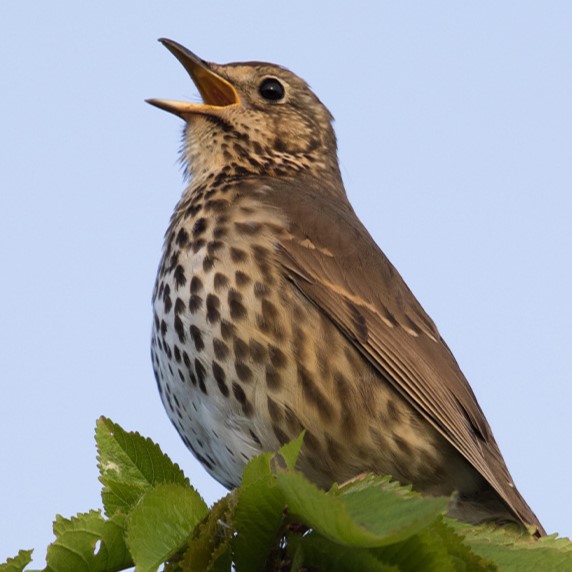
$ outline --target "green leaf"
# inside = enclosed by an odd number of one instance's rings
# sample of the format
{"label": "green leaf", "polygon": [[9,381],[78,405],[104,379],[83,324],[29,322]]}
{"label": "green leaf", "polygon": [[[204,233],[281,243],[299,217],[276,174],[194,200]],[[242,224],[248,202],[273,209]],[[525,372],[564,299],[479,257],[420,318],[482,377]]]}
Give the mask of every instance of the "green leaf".
{"label": "green leaf", "polygon": [[269,452],[267,453],[263,453],[253,458],[248,462],[243,470],[242,476],[241,487],[239,488],[245,488],[260,481],[275,478],[273,473],[270,468],[271,460],[274,454]]}
{"label": "green leaf", "polygon": [[127,532],[127,543],[136,566],[137,572],[153,572],[157,570],[158,566],[184,548],[195,527],[208,513],[207,505],[196,491],[190,487],[177,484],[161,484],[146,492],[129,514]]}
{"label": "green leaf", "polygon": [[477,554],[492,561],[504,572],[534,572],[548,570],[552,572],[568,572],[572,570],[572,544],[569,539],[559,538],[555,535],[543,537],[537,540],[525,533],[518,533],[506,527],[495,527],[491,525],[473,526],[447,519],[448,523],[464,538],[464,542]]}
{"label": "green leaf", "polygon": [[184,556],[183,569],[187,572],[230,572],[232,563],[231,552],[231,541],[234,531],[232,524],[234,511],[236,491],[233,491],[212,506],[206,519],[196,527],[194,535]]}
{"label": "green leaf", "polygon": [[402,486],[395,482],[390,481],[387,477],[380,477],[371,475],[363,479],[362,483],[356,482],[351,488],[341,489],[341,497],[354,521],[378,536],[386,538],[384,544],[394,543],[409,537],[430,524],[447,511],[449,499],[444,497],[423,497],[419,494],[412,491],[410,486]]}
{"label": "green leaf", "polygon": [[8,558],[5,563],[0,563],[0,572],[22,572],[25,568],[32,560],[32,550],[20,550],[16,556]]}
{"label": "green leaf", "polygon": [[118,510],[128,513],[146,491],[156,484],[173,483],[190,486],[189,482],[180,468],[167,457],[155,443],[135,432],[127,432],[107,418],[100,417],[96,425],[96,441],[98,452],[98,466],[100,473],[99,479],[103,485],[102,500],[106,515],[111,516]]}
{"label": "green leaf", "polygon": [[410,492],[396,492],[394,484],[388,485],[381,479],[375,482],[375,486],[357,486],[341,494],[339,488],[330,493],[326,493],[319,489],[299,473],[288,470],[278,470],[277,477],[281,488],[284,493],[289,512],[329,539],[344,545],[358,547],[374,547],[392,543],[408,537],[437,519],[446,509],[448,500],[440,498],[424,498]]}
{"label": "green leaf", "polygon": [[48,548],[46,557],[47,565],[45,572],[112,572],[126,569],[132,565],[132,561],[124,541],[125,523],[125,517],[118,514],[106,521],[99,511],[92,511],[88,513],[79,514],[69,519],[57,516],[53,528],[56,539]]}
{"label": "green leaf", "polygon": [[463,543],[463,539],[450,527],[443,523],[441,518],[428,527],[404,541],[377,549],[373,552],[383,561],[395,565],[403,572],[450,572],[461,570],[468,572],[492,572],[497,568],[490,562],[473,553],[469,547]]}
{"label": "green leaf", "polygon": [[237,534],[232,542],[235,566],[238,572],[248,572],[261,570],[271,551],[276,547],[280,534],[280,529],[284,518],[285,498],[271,469],[271,465],[278,455],[286,468],[295,464],[301,442],[298,438],[274,455],[269,453],[260,455],[249,462],[243,472],[243,484],[237,492],[238,498],[234,519]]}
{"label": "green leaf", "polygon": [[322,571],[351,572],[359,571],[378,572],[401,572],[398,567],[381,562],[368,549],[352,548],[334,543],[315,533],[311,533],[303,537],[290,536],[288,540],[288,551],[292,556],[292,570],[297,570],[310,568]]}
{"label": "green leaf", "polygon": [[279,456],[283,458],[286,464],[289,469],[294,470],[304,440],[305,430],[298,437],[282,446],[276,453],[275,456]]}

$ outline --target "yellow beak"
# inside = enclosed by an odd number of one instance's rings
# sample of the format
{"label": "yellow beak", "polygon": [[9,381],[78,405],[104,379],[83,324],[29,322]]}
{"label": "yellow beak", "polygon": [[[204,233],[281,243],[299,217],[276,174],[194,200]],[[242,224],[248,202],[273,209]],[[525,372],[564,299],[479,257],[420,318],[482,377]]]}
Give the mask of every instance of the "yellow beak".
{"label": "yellow beak", "polygon": [[212,70],[209,64],[181,45],[169,39],[162,38],[158,40],[178,59],[189,74],[197,87],[203,99],[202,104],[161,99],[147,99],[147,103],[184,118],[189,114],[204,113],[233,105],[238,105],[240,101],[237,91],[230,83]]}

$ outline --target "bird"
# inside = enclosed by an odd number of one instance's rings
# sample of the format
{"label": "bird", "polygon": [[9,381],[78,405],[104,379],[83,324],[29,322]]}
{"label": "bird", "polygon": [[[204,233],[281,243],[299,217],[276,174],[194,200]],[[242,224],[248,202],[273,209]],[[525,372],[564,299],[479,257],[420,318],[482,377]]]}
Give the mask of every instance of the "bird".
{"label": "bird", "polygon": [[276,449],[305,432],[297,469],[323,490],[366,473],[387,475],[427,496],[449,495],[449,515],[470,523],[514,523],[538,537],[546,532],[515,486],[483,411],[452,353],[433,322],[354,212],[346,193],[339,167],[332,115],[303,79],[281,66],[258,61],[223,64],[208,63],[177,42],[163,38],[158,40],[179,60],[200,92],[200,103],[150,98],[147,102],[184,120],[182,158],[188,183],[170,219],[153,294],[151,357],[158,389],[169,418],[192,453],[215,479],[229,489],[240,485],[242,470],[255,455]]}

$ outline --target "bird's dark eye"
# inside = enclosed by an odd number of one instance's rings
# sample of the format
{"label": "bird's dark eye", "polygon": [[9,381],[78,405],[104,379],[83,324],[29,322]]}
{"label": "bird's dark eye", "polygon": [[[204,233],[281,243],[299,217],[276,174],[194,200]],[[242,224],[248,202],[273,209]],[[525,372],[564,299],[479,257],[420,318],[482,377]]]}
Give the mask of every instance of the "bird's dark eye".
{"label": "bird's dark eye", "polygon": [[284,98],[285,94],[285,89],[282,83],[278,79],[274,78],[265,78],[261,83],[259,87],[259,92],[261,96],[265,99],[272,101],[278,101]]}

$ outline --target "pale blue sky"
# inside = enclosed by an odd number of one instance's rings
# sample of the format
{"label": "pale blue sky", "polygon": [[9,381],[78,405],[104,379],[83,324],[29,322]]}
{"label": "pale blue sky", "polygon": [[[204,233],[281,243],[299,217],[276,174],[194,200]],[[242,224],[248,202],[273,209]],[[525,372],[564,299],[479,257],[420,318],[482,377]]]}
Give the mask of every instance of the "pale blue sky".
{"label": "pale blue sky", "polygon": [[149,359],[150,299],[164,231],[183,184],[177,158],[182,122],[142,102],[148,97],[191,98],[197,94],[181,65],[155,40],[163,35],[181,42],[206,59],[221,62],[255,59],[281,63],[305,78],[335,115],[342,169],[349,197],[370,231],[438,325],[477,394],[519,488],[549,531],[572,535],[570,490],[572,418],[572,3],[567,1],[381,2],[334,3],[330,1],[255,2],[97,2],[2,0],[0,7],[0,239],[2,322],[0,333],[1,398],[0,403],[0,561],[20,548],[36,548],[39,563],[51,538],[51,522],[57,512],[66,516],[100,506],[93,434],[95,420],[102,413],[153,438],[182,467],[210,503],[224,492],[188,453],[169,422],[156,390]]}

